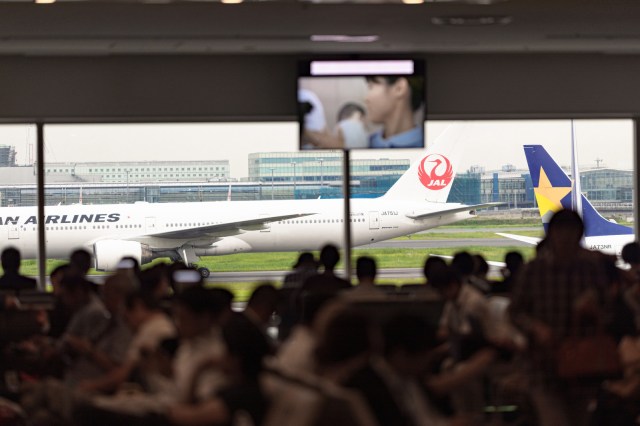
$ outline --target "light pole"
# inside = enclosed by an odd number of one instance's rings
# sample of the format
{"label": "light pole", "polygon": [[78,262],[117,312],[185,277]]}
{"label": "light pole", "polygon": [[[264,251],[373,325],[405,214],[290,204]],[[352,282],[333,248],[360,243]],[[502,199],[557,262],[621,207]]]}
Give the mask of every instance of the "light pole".
{"label": "light pole", "polygon": [[127,169],[125,169],[126,177],[126,201],[128,204],[129,200],[129,170]]}
{"label": "light pole", "polygon": [[293,197],[295,200],[296,196],[296,163],[294,162],[292,162],[293,170]]}
{"label": "light pole", "polygon": [[323,183],[323,159],[319,159],[320,165],[320,194],[322,197]]}
{"label": "light pole", "polygon": [[272,196],[272,200],[274,200],[274,168],[271,168],[271,186]]}

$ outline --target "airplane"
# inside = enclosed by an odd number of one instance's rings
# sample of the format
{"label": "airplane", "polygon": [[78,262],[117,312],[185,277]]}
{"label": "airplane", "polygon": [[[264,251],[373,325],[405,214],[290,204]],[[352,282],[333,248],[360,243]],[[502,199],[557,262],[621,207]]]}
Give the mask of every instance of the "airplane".
{"label": "airplane", "polygon": [[[113,271],[123,256],[131,256],[143,264],[162,257],[183,261],[186,265],[195,266],[202,256],[212,256],[248,252],[293,251],[316,250],[328,243],[342,245],[344,224],[343,199],[315,199],[311,200],[274,200],[167,203],[147,203],[90,205],[46,206],[44,220],[47,258],[65,258],[74,248],[83,247],[93,254],[96,270]],[[501,203],[470,205],[447,202],[462,149],[458,139],[446,137],[446,131],[425,153],[421,160],[414,163],[382,197],[351,199],[352,245],[358,246],[410,234],[472,217],[477,209],[494,206]],[[17,247],[25,260],[37,256],[37,220],[35,207],[0,207],[0,245]],[[201,266],[198,271],[206,278],[211,271]]]}
{"label": "airplane", "polygon": [[[534,188],[535,195],[545,232],[546,233],[549,221],[553,214],[562,209],[572,209],[574,205],[581,207],[581,215],[584,222],[584,234],[583,245],[587,248],[601,251],[605,253],[620,255],[622,248],[628,243],[634,241],[635,237],[633,229],[610,221],[601,216],[582,193],[580,199],[581,203],[577,203],[571,180],[541,145],[524,145],[524,150]],[[498,233],[498,235],[535,245],[542,239],[539,238],[503,233]]]}

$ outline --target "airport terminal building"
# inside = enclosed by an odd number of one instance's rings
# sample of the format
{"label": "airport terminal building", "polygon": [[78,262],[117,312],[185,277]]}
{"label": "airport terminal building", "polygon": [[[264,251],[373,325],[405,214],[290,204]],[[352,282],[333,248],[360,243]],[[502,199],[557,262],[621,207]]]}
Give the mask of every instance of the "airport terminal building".
{"label": "airport terminal building", "polygon": [[[248,160],[248,177],[232,179],[229,160],[202,161],[47,163],[45,167],[46,205],[132,203],[137,201],[156,202],[195,202],[199,201],[338,198],[342,197],[342,153],[338,151],[310,152],[271,152],[250,154]],[[510,164],[497,171],[488,171],[476,166],[456,175],[448,201],[469,204],[496,202],[504,203],[504,208],[536,208],[533,186],[528,170],[517,170]],[[584,170],[581,174],[582,191],[598,209],[632,210],[633,171],[608,168]],[[410,159],[352,159],[351,172],[352,197],[377,197],[383,195],[409,167]],[[0,167],[0,206],[36,206],[36,166],[26,166]]]}

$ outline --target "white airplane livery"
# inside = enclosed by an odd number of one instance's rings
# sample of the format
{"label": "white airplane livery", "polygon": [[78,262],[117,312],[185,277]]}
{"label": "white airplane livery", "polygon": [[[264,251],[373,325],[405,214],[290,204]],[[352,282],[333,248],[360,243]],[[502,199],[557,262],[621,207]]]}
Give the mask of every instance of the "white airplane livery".
{"label": "white airplane livery", "polygon": [[[142,264],[162,256],[194,265],[203,257],[248,252],[317,250],[326,243],[342,245],[344,223],[342,199],[314,199],[316,200],[232,201],[186,203],[152,203],[52,206],[45,207],[46,255],[50,258],[66,258],[73,249],[83,247],[92,252],[97,270],[113,270],[123,256],[132,256]],[[371,199],[351,199],[352,244],[356,246],[398,237],[468,218],[475,214],[475,210],[496,204],[467,205],[446,202],[454,179],[461,150],[460,143],[450,138],[440,138],[401,177],[382,197]],[[0,207],[0,245],[17,247],[25,258],[35,258],[37,254],[37,220],[35,207]],[[199,268],[203,276],[209,276],[208,268]]]}

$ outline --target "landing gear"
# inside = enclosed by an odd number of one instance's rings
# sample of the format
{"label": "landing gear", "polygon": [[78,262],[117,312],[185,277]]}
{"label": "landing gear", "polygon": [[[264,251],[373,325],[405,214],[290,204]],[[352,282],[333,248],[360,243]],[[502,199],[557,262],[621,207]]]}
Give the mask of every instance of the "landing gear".
{"label": "landing gear", "polygon": [[197,268],[197,270],[200,274],[202,278],[208,278],[210,275],[210,271],[208,268],[204,267],[201,267]]}
{"label": "landing gear", "polygon": [[[196,267],[196,264],[200,259],[195,253],[193,246],[189,246],[185,245],[176,250],[176,253],[184,263],[186,265],[189,267]],[[201,277],[206,279],[210,276],[210,272],[208,268],[204,267],[200,267],[196,269],[200,273]]]}

